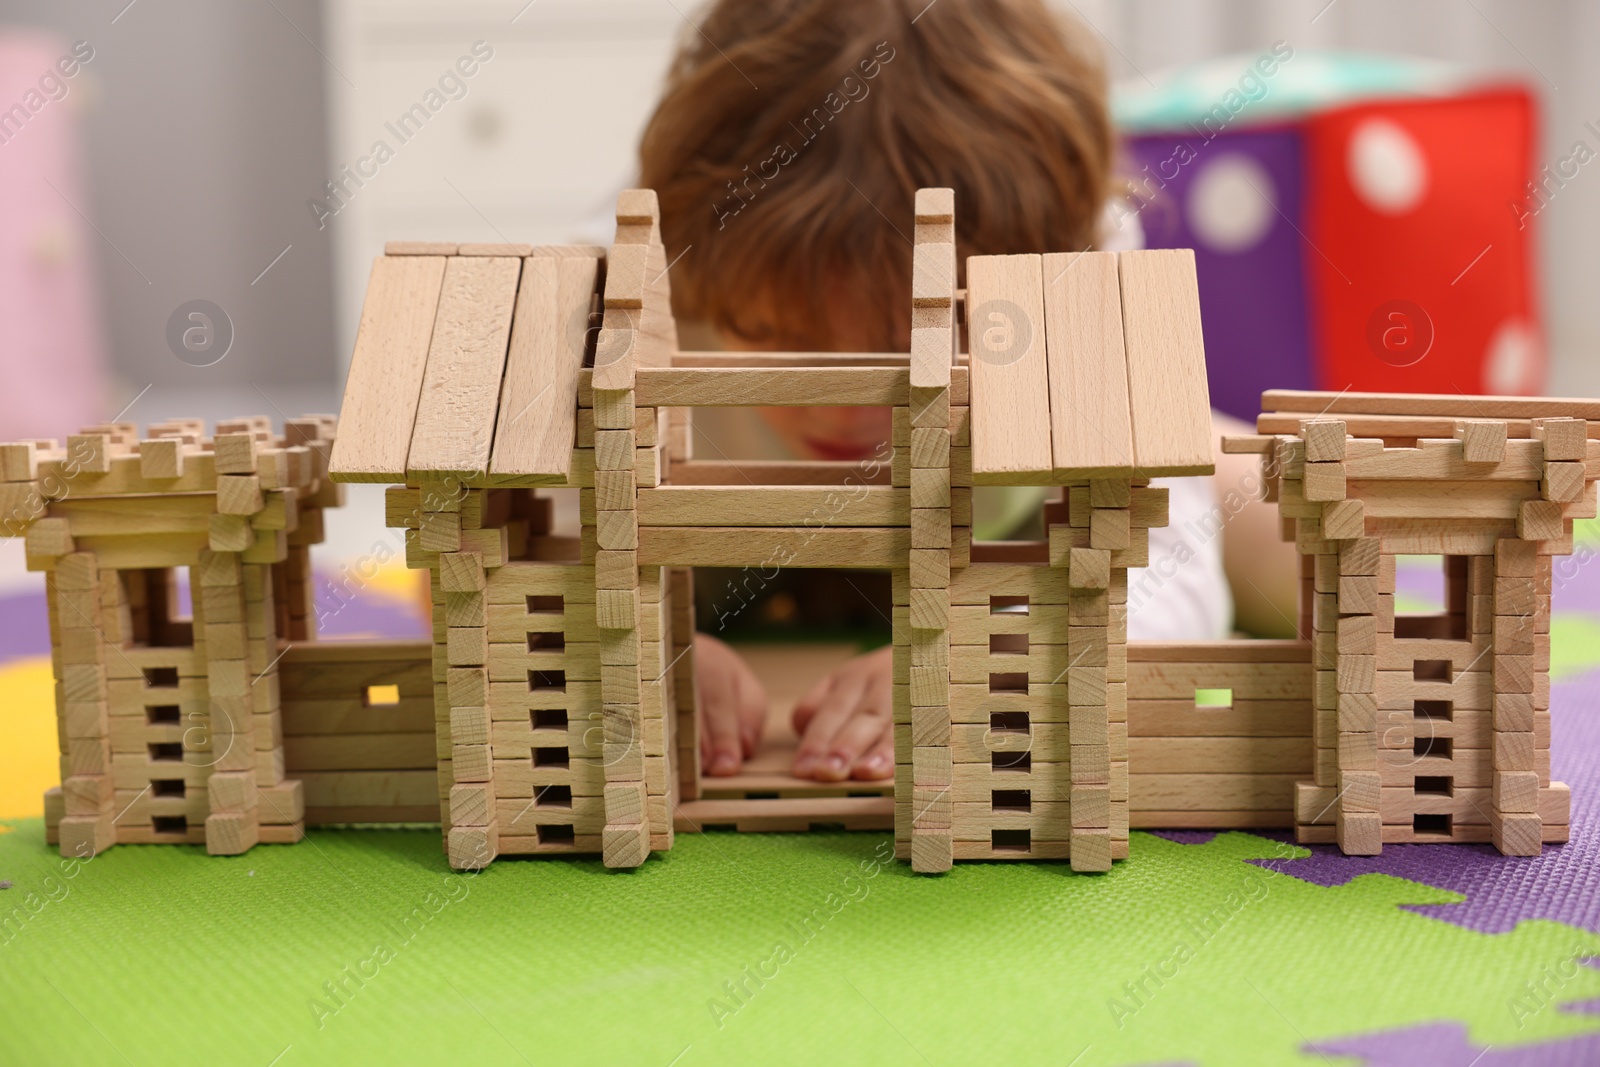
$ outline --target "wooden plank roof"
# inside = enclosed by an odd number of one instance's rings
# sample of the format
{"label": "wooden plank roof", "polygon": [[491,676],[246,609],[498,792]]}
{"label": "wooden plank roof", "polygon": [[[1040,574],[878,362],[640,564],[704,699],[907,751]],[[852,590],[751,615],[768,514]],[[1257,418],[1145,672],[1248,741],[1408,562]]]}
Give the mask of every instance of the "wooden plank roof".
{"label": "wooden plank roof", "polygon": [[1065,481],[1086,477],[1143,477],[1210,473],[1213,468],[1212,431],[1193,254],[1188,249],[1130,252],[977,257],[968,260],[968,304],[974,481],[980,484]]}
{"label": "wooden plank roof", "polygon": [[345,391],[340,429],[329,468],[337,480],[394,483],[455,477],[474,484],[493,476],[506,485],[520,478],[563,478],[568,474],[576,431],[577,381],[591,333],[589,320],[604,249],[585,246],[466,246],[394,243],[374,263]]}
{"label": "wooden plank roof", "polygon": [[[374,264],[352,362],[330,472],[336,480],[416,483],[453,479],[470,486],[561,483],[569,476],[582,393],[633,389],[644,406],[705,403],[710,378],[725,379],[714,402],[742,404],[805,403],[905,404],[918,373],[925,392],[951,383],[949,309],[936,306],[953,283],[944,268],[954,245],[933,239],[950,228],[948,195],[919,197],[919,232],[929,250],[920,262],[922,355],[891,367],[676,371],[670,365],[676,342],[655,194],[633,189],[619,196],[617,239],[610,251],[580,246],[393,244]],[[967,302],[972,354],[967,363],[974,476],[978,483],[1055,483],[1096,476],[1144,477],[1209,472],[1212,468],[1211,429],[1193,255],[1185,249],[1110,254],[983,256],[969,260]],[[592,352],[593,375],[582,369]]]}

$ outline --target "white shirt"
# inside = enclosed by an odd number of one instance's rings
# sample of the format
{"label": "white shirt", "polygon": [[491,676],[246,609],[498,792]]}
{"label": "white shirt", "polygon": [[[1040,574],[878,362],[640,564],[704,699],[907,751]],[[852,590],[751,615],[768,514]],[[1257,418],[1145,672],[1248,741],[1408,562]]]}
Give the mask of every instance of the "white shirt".
{"label": "white shirt", "polygon": [[[1169,525],[1149,531],[1149,566],[1128,573],[1128,639],[1133,640],[1218,640],[1230,637],[1234,609],[1222,561],[1223,515],[1211,477],[1157,479],[1151,484],[1169,488]],[[1099,249],[1116,252],[1143,248],[1144,238],[1138,214],[1114,211],[1109,203],[1101,218]]]}

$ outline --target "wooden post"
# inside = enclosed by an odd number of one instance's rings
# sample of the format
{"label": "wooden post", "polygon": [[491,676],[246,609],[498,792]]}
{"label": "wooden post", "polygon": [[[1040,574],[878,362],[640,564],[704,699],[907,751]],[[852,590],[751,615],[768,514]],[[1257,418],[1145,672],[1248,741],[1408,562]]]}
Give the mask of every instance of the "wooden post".
{"label": "wooden post", "polygon": [[910,562],[907,580],[909,635],[896,645],[895,657],[909,660],[907,705],[896,708],[897,726],[903,717],[911,738],[910,859],[916,872],[947,871],[953,863],[951,727],[949,700],[949,579],[952,553],[951,418],[950,387],[954,348],[954,304],[956,268],[953,190],[923,188],[916,193],[909,411],[896,417],[908,425],[910,465],[895,464],[895,471],[907,470],[905,485],[910,490]]}

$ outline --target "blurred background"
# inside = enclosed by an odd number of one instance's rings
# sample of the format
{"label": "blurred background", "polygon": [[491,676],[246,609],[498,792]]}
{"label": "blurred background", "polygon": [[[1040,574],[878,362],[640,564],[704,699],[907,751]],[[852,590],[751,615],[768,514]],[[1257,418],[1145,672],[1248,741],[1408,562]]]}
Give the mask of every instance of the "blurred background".
{"label": "blurred background", "polygon": [[[0,439],[61,435],[91,421],[336,411],[370,263],[386,239],[608,241],[614,193],[630,181],[637,136],[652,106],[674,42],[692,30],[693,4],[667,0],[0,0],[0,317]],[[1248,417],[1264,385],[1600,394],[1600,247],[1600,165],[1600,67],[1587,52],[1600,37],[1600,6],[1578,0],[1413,0],[1061,0],[1059,8],[1093,26],[1114,79],[1135,210],[1126,213],[1148,243],[1197,247],[1216,404]]]}

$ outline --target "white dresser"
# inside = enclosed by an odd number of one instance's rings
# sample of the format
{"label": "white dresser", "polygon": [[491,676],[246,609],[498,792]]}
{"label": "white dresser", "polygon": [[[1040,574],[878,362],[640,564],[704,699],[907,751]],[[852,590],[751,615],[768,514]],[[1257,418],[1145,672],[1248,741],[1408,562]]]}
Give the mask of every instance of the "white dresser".
{"label": "white dresser", "polygon": [[342,374],[349,357],[371,260],[389,239],[563,243],[580,239],[608,242],[615,193],[633,178],[638,136],[654,105],[671,52],[696,8],[687,0],[354,0],[328,0],[326,33],[331,109],[330,179],[343,182],[342,203],[327,195],[314,211],[334,234]]}

